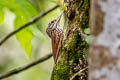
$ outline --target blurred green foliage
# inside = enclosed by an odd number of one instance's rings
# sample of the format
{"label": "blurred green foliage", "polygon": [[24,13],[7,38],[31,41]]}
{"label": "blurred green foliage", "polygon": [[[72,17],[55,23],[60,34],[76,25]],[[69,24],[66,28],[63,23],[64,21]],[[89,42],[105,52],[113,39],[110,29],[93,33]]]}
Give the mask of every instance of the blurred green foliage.
{"label": "blurred green foliage", "polygon": [[[50,42],[51,42],[49,38],[46,34],[46,28],[49,22],[57,17],[60,13],[60,8],[58,8],[42,18],[36,23],[22,30],[16,34],[16,37],[20,44],[22,48],[26,51],[28,57],[30,57],[30,53],[31,54],[31,58],[30,59],[26,59],[26,56],[24,56],[21,48],[17,48],[19,47],[19,43],[17,46],[16,43],[16,39],[12,38],[12,42],[11,43],[9,39],[7,44],[7,42],[4,43],[6,43],[4,47],[5,49],[6,50],[2,50],[2,48],[0,48],[0,55],[1,57],[3,53],[4,56],[6,51],[8,57],[4,58],[3,62],[1,58],[0,56],[0,58],[0,73],[3,73],[11,70],[18,67],[23,66],[42,56],[46,55],[46,53],[50,53],[51,51],[51,46]],[[32,18],[45,11],[53,7],[57,4],[57,0],[0,0],[0,33],[1,37],[7,34],[13,30],[9,25],[11,22],[8,22],[8,26],[3,24],[6,24],[6,19],[10,20],[9,19],[14,22],[14,26],[13,24],[14,29],[15,29],[21,26],[26,23]],[[12,76],[4,80],[50,80],[51,73],[53,66],[53,60],[51,57],[51,60],[47,61],[29,69],[21,73],[16,75],[17,76]],[[15,19],[11,19],[12,16],[8,13],[11,12],[14,14],[15,18]],[[9,60],[9,58],[7,58],[12,55]],[[9,14],[7,16],[6,18],[6,14]],[[7,47],[9,49],[6,49]],[[17,54],[20,53],[22,54]],[[3,25],[1,25],[2,23]],[[8,28],[8,32],[7,30]],[[12,30],[9,30],[10,29]],[[8,44],[9,43],[11,44]],[[10,54],[11,53],[13,54]],[[2,62],[4,63],[1,63]]]}
{"label": "blurred green foliage", "polygon": [[1,7],[0,8],[0,23],[2,23],[4,19],[4,13]]}
{"label": "blurred green foliage", "polygon": [[[31,0],[31,2],[28,0],[0,0],[0,22],[1,24],[4,19],[4,14],[3,10],[4,8],[8,8],[10,11],[14,13],[16,17],[14,23],[14,28],[17,28],[28,22],[30,19],[37,15],[38,15],[38,13],[46,9],[48,9],[44,7],[46,7],[46,4],[48,8],[49,6],[48,7],[48,3],[53,0],[46,0],[48,1],[44,0]],[[31,40],[33,39],[33,36],[37,36],[38,38],[44,42],[45,40],[44,36],[38,29],[37,24],[34,24],[22,30],[16,34],[16,37],[21,45],[22,49],[23,47],[26,52],[29,59],[32,48]],[[43,24],[39,24],[40,26]],[[42,22],[44,23],[43,20]]]}
{"label": "blurred green foliage", "polygon": [[[10,8],[8,9],[16,15],[15,24],[14,22],[15,26],[14,27],[16,28],[26,23],[28,20],[29,19],[34,16],[37,15],[37,12],[35,8],[26,0],[0,0],[0,6],[2,11],[2,8]],[[27,54],[28,57],[30,57],[31,50],[32,48],[31,41],[33,37],[32,31],[29,27],[17,33],[16,36],[19,41],[21,45],[25,50]]]}
{"label": "blurred green foliage", "polygon": [[[87,27],[84,31],[85,34],[89,35],[90,33],[90,29],[88,28]],[[87,36],[85,39],[86,42],[89,43],[90,37],[91,36]]]}
{"label": "blurred green foliage", "polygon": [[90,30],[91,29],[87,28],[84,30],[85,34],[90,34]]}

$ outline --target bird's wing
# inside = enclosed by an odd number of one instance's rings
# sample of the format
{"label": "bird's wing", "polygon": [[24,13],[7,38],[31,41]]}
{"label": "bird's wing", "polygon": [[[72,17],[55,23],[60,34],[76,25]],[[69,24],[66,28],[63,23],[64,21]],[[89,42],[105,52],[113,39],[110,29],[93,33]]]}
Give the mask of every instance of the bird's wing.
{"label": "bird's wing", "polygon": [[52,47],[53,55],[55,63],[56,63],[57,59],[59,55],[59,51],[61,47],[61,42],[63,38],[63,33],[58,31],[57,32],[56,31],[54,36],[52,36],[51,40],[52,38]]}

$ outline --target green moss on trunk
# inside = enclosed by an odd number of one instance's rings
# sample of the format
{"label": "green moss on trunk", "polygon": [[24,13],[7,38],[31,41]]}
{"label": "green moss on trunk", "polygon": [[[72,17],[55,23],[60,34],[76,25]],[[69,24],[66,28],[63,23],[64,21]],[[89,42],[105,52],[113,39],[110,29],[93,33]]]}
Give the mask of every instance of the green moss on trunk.
{"label": "green moss on trunk", "polygon": [[86,57],[85,56],[87,55],[88,51],[88,45],[86,41],[85,42],[85,37],[83,36],[84,32],[85,29],[88,28],[88,16],[89,4],[89,0],[68,0],[64,3],[67,4],[67,8],[66,15],[68,20],[67,25],[68,26],[64,26],[68,28],[67,29],[65,33],[67,35],[65,35],[61,51],[60,52],[60,57],[59,55],[58,61],[55,66],[53,72],[51,80],[87,80],[88,76],[87,78],[87,73],[88,73],[87,69],[82,72],[82,74],[74,75],[76,74],[81,70],[87,67],[88,66]]}

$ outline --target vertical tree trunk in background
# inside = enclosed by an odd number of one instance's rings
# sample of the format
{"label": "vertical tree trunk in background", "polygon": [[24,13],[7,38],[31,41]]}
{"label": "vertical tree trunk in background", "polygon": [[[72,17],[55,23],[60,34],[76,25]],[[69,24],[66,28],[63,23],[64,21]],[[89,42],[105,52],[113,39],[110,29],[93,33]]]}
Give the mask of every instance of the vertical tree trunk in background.
{"label": "vertical tree trunk in background", "polygon": [[84,38],[85,38],[84,33],[84,31],[87,27],[88,29],[88,16],[89,4],[89,0],[64,0],[65,2],[63,3],[67,6],[66,15],[67,19],[65,23],[66,25],[64,26],[66,29],[64,40],[62,46],[62,48],[60,52],[60,57],[59,55],[58,61],[55,66],[53,72],[51,80],[87,80],[88,76],[88,72],[87,68],[88,64],[86,56],[88,52],[88,45]]}
{"label": "vertical tree trunk in background", "polygon": [[91,41],[90,48],[89,53],[90,51],[89,57],[90,71],[89,76],[89,80],[120,80],[120,0],[91,0],[90,23],[92,36],[91,37]]}

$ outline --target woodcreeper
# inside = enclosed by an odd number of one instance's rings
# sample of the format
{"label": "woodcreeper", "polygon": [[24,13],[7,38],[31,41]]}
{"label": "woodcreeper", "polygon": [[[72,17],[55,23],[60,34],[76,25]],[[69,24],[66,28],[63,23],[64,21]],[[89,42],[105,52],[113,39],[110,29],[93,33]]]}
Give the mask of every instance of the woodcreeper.
{"label": "woodcreeper", "polygon": [[61,27],[59,23],[62,15],[63,13],[58,17],[58,18],[53,20],[49,23],[47,28],[46,31],[48,35],[51,39],[52,43],[52,49],[53,57],[56,64],[59,54],[59,53],[61,46],[62,43],[61,42],[63,39],[64,35],[64,31],[62,27]]}

